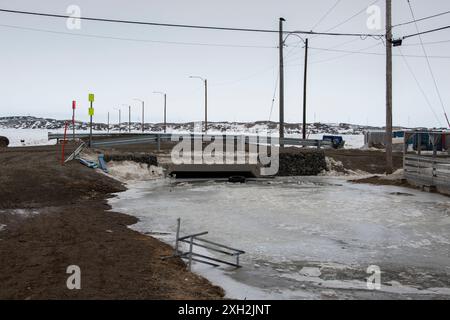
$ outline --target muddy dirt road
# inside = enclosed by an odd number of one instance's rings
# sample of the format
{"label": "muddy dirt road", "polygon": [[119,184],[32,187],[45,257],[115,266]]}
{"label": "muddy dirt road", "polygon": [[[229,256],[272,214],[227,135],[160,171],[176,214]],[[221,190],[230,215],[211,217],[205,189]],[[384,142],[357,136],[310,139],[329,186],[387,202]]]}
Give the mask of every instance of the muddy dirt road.
{"label": "muddy dirt road", "polygon": [[[121,184],[75,162],[70,163],[63,167],[59,165],[59,147],[55,146],[1,149],[0,154],[0,299],[212,299],[222,298],[223,291],[206,280],[186,270],[180,259],[160,260],[162,256],[171,255],[171,247],[155,239],[131,230],[126,226],[136,223],[136,219],[127,215],[111,212],[106,200],[112,193],[125,190]],[[68,276],[66,270],[69,265],[78,265],[81,269],[81,290],[68,290],[66,284]]]}

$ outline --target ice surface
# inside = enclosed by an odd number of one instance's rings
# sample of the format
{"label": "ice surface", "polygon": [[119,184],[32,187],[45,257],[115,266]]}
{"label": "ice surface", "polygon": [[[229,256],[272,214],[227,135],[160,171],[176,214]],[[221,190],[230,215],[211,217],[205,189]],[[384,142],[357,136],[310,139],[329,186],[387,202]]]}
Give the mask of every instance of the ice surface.
{"label": "ice surface", "polygon": [[[354,268],[364,270],[373,263],[394,274],[399,270],[408,268],[443,274],[448,278],[450,262],[449,252],[450,202],[447,197],[398,187],[351,184],[343,178],[333,177],[304,177],[300,178],[278,178],[272,181],[247,183],[242,185],[217,182],[181,182],[168,180],[131,185],[128,191],[111,200],[113,209],[135,215],[141,220],[134,228],[143,232],[155,230],[170,232],[163,240],[173,242],[177,217],[182,218],[182,234],[209,231],[208,238],[246,251],[241,260],[246,268],[217,275],[218,270],[203,266],[195,266],[197,270],[225,288],[230,297],[236,297],[236,284],[251,286],[248,298],[264,296],[275,298],[310,298],[311,293],[283,281],[289,280],[299,284],[305,278],[318,278],[317,273],[305,275],[305,267],[327,268],[338,271],[346,270],[351,273]],[[347,282],[327,282],[321,278],[322,286],[339,287],[339,283],[345,288]],[[358,275],[356,289],[365,281]],[[405,193],[413,195],[406,198]],[[438,292],[447,292],[441,288]]]}

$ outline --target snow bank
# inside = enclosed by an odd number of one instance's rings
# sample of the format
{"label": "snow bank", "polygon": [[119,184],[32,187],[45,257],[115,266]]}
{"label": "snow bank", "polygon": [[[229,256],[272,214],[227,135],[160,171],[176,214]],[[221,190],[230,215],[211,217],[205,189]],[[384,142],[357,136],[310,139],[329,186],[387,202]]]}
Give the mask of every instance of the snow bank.
{"label": "snow bank", "polygon": [[323,171],[318,175],[321,176],[364,176],[369,175],[369,173],[361,170],[354,170],[346,169],[341,161],[338,161],[333,158],[329,157],[325,158],[327,168],[328,169]]}
{"label": "snow bank", "polygon": [[149,168],[147,164],[132,162],[134,161],[111,161],[107,163],[109,175],[118,180],[122,182],[138,181],[142,181],[158,179],[164,177],[163,168],[154,166],[150,166]]}

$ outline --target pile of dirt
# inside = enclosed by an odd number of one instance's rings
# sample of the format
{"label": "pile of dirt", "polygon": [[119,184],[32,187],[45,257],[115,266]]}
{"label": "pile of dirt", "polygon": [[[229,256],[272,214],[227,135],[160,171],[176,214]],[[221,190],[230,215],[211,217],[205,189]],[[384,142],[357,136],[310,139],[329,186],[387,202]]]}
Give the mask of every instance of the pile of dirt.
{"label": "pile of dirt", "polygon": [[1,136],[0,137],[0,148],[3,148],[8,147],[9,143],[9,139],[7,137]]}
{"label": "pile of dirt", "polygon": [[148,165],[148,167],[153,166],[158,166],[158,161],[156,156],[148,153],[138,152],[107,152],[104,154],[104,158],[106,162],[115,161],[132,161],[138,163],[143,163]]}
{"label": "pile of dirt", "polygon": [[[172,248],[156,239],[131,230],[128,226],[137,222],[132,216],[111,212],[106,200],[112,193],[123,191],[124,185],[74,161],[60,166],[60,146],[45,147],[9,148],[0,154],[0,226],[0,299],[216,299],[223,298],[223,290],[187,270],[184,263],[178,258],[164,260],[160,258],[172,254]],[[69,290],[65,284],[69,276],[66,272],[69,265],[78,265],[81,270],[81,290]],[[68,147],[67,154],[73,151]]]}
{"label": "pile of dirt", "polygon": [[[332,149],[328,149],[324,151],[326,156],[342,163],[345,169],[357,172],[359,171],[374,174],[384,174],[386,171],[386,156],[385,152],[372,150],[346,149],[342,149],[336,150]],[[393,159],[394,171],[403,167],[403,154],[400,152],[393,152]]]}
{"label": "pile of dirt", "polygon": [[291,149],[287,148],[282,150],[279,155],[279,165],[278,176],[304,176],[317,175],[323,171],[327,169],[324,152],[322,150],[304,149]]}

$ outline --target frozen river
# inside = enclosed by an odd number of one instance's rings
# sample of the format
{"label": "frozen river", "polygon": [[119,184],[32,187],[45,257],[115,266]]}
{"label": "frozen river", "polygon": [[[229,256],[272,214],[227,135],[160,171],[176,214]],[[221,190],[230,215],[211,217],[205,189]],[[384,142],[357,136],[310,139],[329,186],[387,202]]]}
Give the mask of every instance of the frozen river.
{"label": "frozen river", "polygon": [[[450,298],[450,200],[446,197],[397,187],[375,186],[349,183],[345,178],[329,177],[299,177],[235,184],[207,181],[186,181],[162,180],[129,184],[129,190],[110,200],[114,210],[132,214],[141,220],[131,228],[150,234],[153,232],[164,241],[173,244],[177,217],[182,221],[181,234],[190,234],[203,231],[210,231],[206,238],[246,251],[240,260],[245,267],[238,270],[222,269],[196,264],[193,269],[225,289],[229,297],[254,299],[261,298],[317,299],[322,298]],[[379,291],[367,290],[366,279],[369,275],[366,271],[371,264],[380,267],[382,287]]]}

